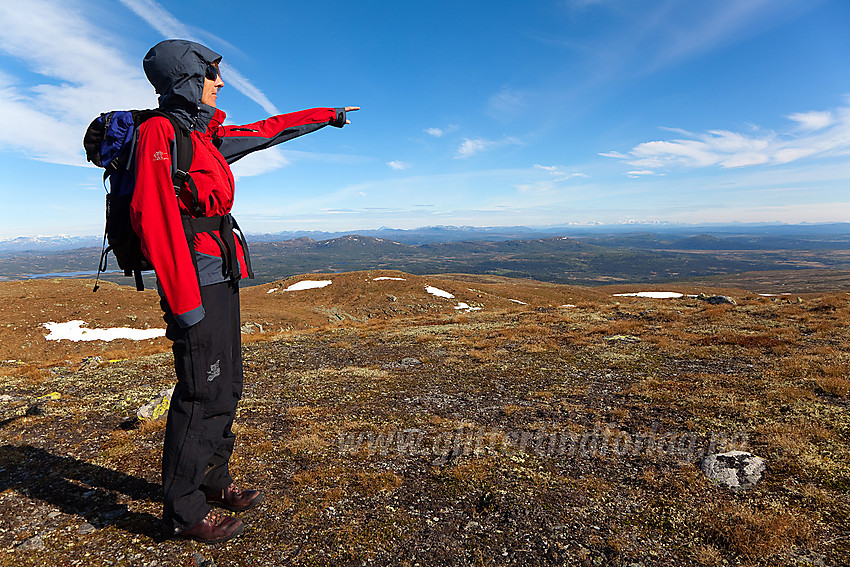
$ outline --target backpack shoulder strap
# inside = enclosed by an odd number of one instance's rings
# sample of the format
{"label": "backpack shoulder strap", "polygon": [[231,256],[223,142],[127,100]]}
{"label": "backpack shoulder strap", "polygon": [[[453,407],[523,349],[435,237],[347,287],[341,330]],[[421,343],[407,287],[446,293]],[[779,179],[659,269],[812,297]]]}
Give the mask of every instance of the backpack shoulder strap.
{"label": "backpack shoulder strap", "polygon": [[158,109],[139,111],[138,116],[139,124],[144,121],[155,116],[160,116],[169,120],[175,133],[176,157],[176,164],[172,176],[174,190],[178,199],[184,185],[188,187],[192,196],[192,203],[196,213],[200,213],[199,206],[199,194],[196,186],[189,172],[193,159],[194,149],[189,129],[179,120],[171,114]]}
{"label": "backpack shoulder strap", "polygon": [[185,125],[172,115],[161,111],[157,111],[159,115],[163,116],[169,119],[175,132],[175,136],[177,151],[177,166],[175,174],[183,178],[188,177],[193,157],[193,146],[189,130]]}

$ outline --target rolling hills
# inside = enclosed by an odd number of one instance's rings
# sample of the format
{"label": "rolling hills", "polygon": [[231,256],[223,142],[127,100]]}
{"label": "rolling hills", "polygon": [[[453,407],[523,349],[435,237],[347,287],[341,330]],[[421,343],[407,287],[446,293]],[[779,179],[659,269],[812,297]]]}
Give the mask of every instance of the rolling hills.
{"label": "rolling hills", "polygon": [[[850,255],[846,240],[836,235],[810,235],[806,237],[750,235],[697,235],[672,237],[656,234],[627,234],[579,238],[560,236],[528,239],[437,242],[412,245],[383,238],[350,235],[319,241],[306,237],[277,242],[258,241],[250,245],[257,278],[251,284],[263,284],[297,274],[316,272],[332,273],[372,269],[395,269],[414,274],[464,273],[493,275],[579,285],[597,285],[607,283],[655,283],[727,276],[745,272],[785,270],[833,270],[845,279],[850,271]],[[0,281],[59,275],[71,277],[93,277],[101,250],[88,248],[55,252],[28,251],[0,257]],[[106,280],[130,284],[132,280],[113,271],[103,276]],[[153,285],[153,277],[149,276],[147,285]],[[812,292],[829,288],[810,288]],[[117,268],[111,259],[111,270]]]}
{"label": "rolling hills", "polygon": [[[246,388],[236,421],[237,451],[231,465],[242,485],[263,487],[267,502],[243,518],[249,528],[240,539],[210,547],[159,538],[159,464],[163,424],[135,422],[135,409],[173,381],[168,340],[48,341],[44,322],[81,319],[92,328],[162,326],[156,294],[107,283],[93,295],[90,280],[52,279],[0,282],[0,375],[0,565],[187,565],[212,561],[218,565],[551,565],[838,565],[850,550],[846,527],[850,521],[850,420],[849,295],[843,291],[767,297],[743,289],[699,284],[575,286],[486,275],[451,274],[422,276],[394,270],[304,274],[243,289],[243,329]],[[742,447],[768,460],[768,472],[754,489],[738,493],[711,484],[698,468],[706,452]],[[613,295],[649,289],[683,293],[673,300]],[[713,305],[696,297],[700,293],[729,295],[737,304]]]}

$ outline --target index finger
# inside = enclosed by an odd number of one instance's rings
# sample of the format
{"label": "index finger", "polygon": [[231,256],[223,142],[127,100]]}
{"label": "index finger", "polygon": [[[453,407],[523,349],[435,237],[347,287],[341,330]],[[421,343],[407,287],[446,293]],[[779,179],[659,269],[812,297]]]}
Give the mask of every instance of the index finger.
{"label": "index finger", "polygon": [[346,112],[355,111],[360,109],[360,107],[352,106],[348,107],[344,107],[346,108],[344,109]]}

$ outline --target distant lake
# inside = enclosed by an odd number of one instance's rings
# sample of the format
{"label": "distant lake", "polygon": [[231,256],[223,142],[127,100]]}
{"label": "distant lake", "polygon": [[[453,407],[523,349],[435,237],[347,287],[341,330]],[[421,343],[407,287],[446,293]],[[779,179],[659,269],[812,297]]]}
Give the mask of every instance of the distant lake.
{"label": "distant lake", "polygon": [[[61,272],[57,272],[40,274],[25,274],[17,277],[23,279],[50,278],[68,278],[97,275],[97,271],[88,270],[90,271]],[[123,270],[109,270],[101,273],[100,275],[114,273],[123,273]]]}

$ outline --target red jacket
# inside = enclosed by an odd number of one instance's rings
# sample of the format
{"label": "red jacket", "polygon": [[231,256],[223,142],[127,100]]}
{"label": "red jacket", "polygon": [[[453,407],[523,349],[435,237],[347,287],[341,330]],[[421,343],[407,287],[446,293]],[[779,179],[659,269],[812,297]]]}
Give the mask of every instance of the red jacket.
{"label": "red jacket", "polygon": [[[249,153],[315,130],[329,124],[340,126],[345,122],[344,110],[331,108],[316,108],[275,116],[252,124],[237,126],[223,124],[225,113],[216,109],[205,130],[190,130],[194,153],[190,172],[198,191],[200,214],[195,213],[190,192],[185,186],[178,201],[172,183],[172,172],[175,149],[175,132],[168,118],[153,117],[141,125],[135,155],[136,181],[131,208],[132,225],[142,242],[142,249],[156,271],[160,291],[181,327],[188,327],[200,321],[204,315],[199,286],[227,281],[222,269],[223,260],[221,247],[208,232],[195,235],[194,252],[198,268],[197,272],[185,234],[181,215],[208,217],[226,215],[231,211],[234,197],[234,179],[229,164]],[[248,277],[242,246],[236,245],[240,276]]]}

